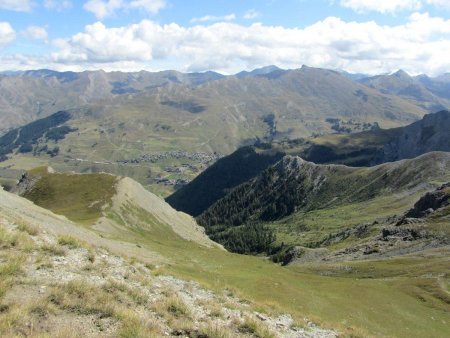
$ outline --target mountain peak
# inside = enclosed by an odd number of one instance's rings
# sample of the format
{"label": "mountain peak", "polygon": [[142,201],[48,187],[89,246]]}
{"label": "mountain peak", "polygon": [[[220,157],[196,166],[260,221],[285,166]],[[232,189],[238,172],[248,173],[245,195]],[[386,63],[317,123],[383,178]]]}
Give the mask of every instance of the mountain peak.
{"label": "mountain peak", "polygon": [[242,71],[236,74],[235,76],[239,78],[247,77],[251,76],[266,75],[276,71],[283,71],[282,69],[274,65],[268,65],[270,66],[260,67],[262,68],[257,68],[251,71]]}
{"label": "mountain peak", "polygon": [[392,74],[392,76],[394,76],[398,78],[410,79],[411,78],[409,74],[405,71],[401,69],[398,70],[398,71]]}

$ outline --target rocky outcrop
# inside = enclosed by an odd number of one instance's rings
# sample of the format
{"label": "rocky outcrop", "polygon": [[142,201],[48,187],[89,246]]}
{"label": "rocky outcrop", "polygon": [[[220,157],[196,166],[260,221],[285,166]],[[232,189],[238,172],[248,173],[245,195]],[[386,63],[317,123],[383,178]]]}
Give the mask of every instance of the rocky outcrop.
{"label": "rocky outcrop", "polygon": [[425,229],[416,227],[387,227],[382,229],[381,234],[375,239],[383,241],[388,241],[392,239],[400,239],[404,241],[412,241],[427,238],[431,236]]}
{"label": "rocky outcrop", "polygon": [[413,208],[408,211],[405,215],[405,219],[410,218],[421,218],[426,216],[434,211],[444,207],[450,205],[450,182],[443,185],[434,191],[427,193],[418,200],[415,204]]}
{"label": "rocky outcrop", "polygon": [[38,182],[40,178],[39,176],[35,176],[29,175],[29,173],[28,172],[24,172],[18,181],[16,187],[11,190],[19,195],[23,195],[26,192],[32,189],[37,182]]}

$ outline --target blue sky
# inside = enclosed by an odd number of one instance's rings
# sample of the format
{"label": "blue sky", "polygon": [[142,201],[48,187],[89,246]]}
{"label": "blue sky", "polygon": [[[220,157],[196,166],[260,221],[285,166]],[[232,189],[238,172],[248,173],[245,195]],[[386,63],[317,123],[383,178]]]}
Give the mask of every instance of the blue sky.
{"label": "blue sky", "polygon": [[143,69],[149,70],[174,69],[185,71],[199,71],[214,70],[227,73],[274,64],[284,68],[296,68],[304,64],[311,66],[338,69],[372,74],[390,72],[401,68],[413,74],[426,73],[432,75],[450,72],[450,37],[450,0],[201,0],[0,0],[0,70],[51,68],[59,70],[74,70],[97,69],[131,71]]}

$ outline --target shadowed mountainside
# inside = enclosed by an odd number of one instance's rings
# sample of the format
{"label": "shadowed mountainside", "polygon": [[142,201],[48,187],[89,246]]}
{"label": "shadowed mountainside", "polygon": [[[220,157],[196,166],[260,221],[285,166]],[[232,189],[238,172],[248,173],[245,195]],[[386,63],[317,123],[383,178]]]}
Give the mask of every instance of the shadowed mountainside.
{"label": "shadowed mountainside", "polygon": [[335,134],[314,138],[269,144],[243,148],[226,157],[221,159],[194,179],[191,183],[177,191],[167,198],[168,203],[178,210],[197,216],[233,188],[272,165],[283,156],[287,154],[301,157],[308,161],[320,164],[333,163],[354,166],[369,166],[387,162],[416,157],[431,151],[450,151],[450,114],[447,110],[436,113],[426,115],[423,119],[405,127],[392,129],[381,129],[346,135]]}
{"label": "shadowed mountainside", "polygon": [[198,217],[199,222],[208,229],[216,225],[237,226],[253,220],[258,221],[273,221],[299,211],[306,211],[326,208],[370,200],[378,196],[407,191],[414,191],[418,187],[426,186],[430,182],[441,179],[450,175],[450,153],[436,152],[423,155],[415,159],[388,163],[368,168],[354,168],[341,165],[319,165],[303,160],[299,157],[285,156],[281,161],[265,170],[256,177],[238,186],[223,198],[215,203]]}

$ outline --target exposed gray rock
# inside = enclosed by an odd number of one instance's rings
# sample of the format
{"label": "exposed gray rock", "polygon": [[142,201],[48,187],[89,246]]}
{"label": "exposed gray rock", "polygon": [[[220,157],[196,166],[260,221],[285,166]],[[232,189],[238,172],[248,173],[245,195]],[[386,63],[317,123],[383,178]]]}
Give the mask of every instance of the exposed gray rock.
{"label": "exposed gray rock", "polygon": [[389,162],[404,159],[413,158],[425,153],[432,151],[450,151],[450,113],[447,111],[441,111],[437,113],[425,115],[423,119],[399,130],[400,133],[392,141],[385,145],[376,163]]}
{"label": "exposed gray rock", "polygon": [[436,210],[446,206],[450,205],[450,194],[444,190],[450,188],[450,183],[446,183],[434,191],[427,193],[416,202],[413,208],[408,211],[405,215],[405,218],[419,218],[424,217],[432,213]]}
{"label": "exposed gray rock", "polygon": [[19,195],[22,195],[33,188],[35,184],[39,181],[40,177],[36,176],[31,176],[26,172],[24,172],[21,176],[16,186],[13,190],[13,192]]}

